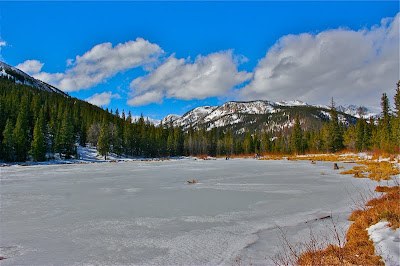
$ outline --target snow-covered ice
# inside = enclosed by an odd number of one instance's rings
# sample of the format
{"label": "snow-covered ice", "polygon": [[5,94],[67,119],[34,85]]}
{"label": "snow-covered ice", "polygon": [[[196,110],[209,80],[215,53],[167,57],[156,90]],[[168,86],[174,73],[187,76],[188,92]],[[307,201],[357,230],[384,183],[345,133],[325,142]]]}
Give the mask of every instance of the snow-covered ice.
{"label": "snow-covered ice", "polygon": [[[344,226],[348,225],[347,219],[355,195],[367,188],[373,188],[375,183],[367,179],[356,179],[333,170],[332,163],[318,163],[313,165],[306,161],[261,161],[250,159],[204,160],[182,159],[184,160],[142,162],[138,161],[111,163],[21,166],[0,167],[1,185],[0,255],[8,258],[1,265],[81,265],[85,264],[106,265],[124,264],[155,265],[167,265],[232,264],[238,256],[246,264],[270,264],[269,258],[280,250],[278,226],[288,233],[291,240],[304,239],[308,233],[309,220],[332,214]],[[327,225],[325,220],[318,220],[311,225],[321,229]],[[197,179],[200,183],[193,185],[185,184],[189,179]],[[348,168],[353,165],[340,164]]]}
{"label": "snow-covered ice", "polygon": [[370,226],[367,230],[371,240],[374,242],[375,249],[377,253],[381,256],[387,266],[400,266],[400,228],[394,230],[389,227],[389,223],[386,221],[381,221],[374,225]]}

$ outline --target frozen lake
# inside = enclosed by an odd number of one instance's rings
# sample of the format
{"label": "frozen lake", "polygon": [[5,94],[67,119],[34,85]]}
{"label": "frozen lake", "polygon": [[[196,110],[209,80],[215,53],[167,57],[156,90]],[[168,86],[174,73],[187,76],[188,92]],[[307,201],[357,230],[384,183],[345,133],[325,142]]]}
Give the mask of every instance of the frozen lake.
{"label": "frozen lake", "polygon": [[[312,165],[307,161],[260,161],[248,159],[205,161],[184,159],[175,161],[107,163],[37,166],[17,166],[1,168],[0,255],[8,258],[0,263],[4,265],[79,265],[90,264],[103,265],[118,264],[167,265],[232,264],[237,257],[246,263],[261,264],[270,264],[269,258],[280,249],[278,225],[284,229],[293,240],[304,238],[308,233],[308,225],[305,221],[332,214],[341,224],[346,225],[346,219],[353,205],[352,200],[360,191],[372,187],[372,181],[342,175],[332,169],[332,163],[319,163]],[[323,220],[312,223],[313,227],[322,227],[327,223]],[[185,181],[194,178],[200,183],[188,186]],[[339,164],[349,168],[353,165]]]}

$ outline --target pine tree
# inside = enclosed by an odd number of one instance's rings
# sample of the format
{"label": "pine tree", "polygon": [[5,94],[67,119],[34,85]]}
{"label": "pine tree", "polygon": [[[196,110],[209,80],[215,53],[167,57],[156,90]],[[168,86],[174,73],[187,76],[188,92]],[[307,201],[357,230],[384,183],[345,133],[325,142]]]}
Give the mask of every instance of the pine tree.
{"label": "pine tree", "polygon": [[381,99],[381,109],[382,107],[381,117],[379,121],[379,125],[380,147],[381,148],[387,151],[391,150],[390,149],[391,143],[391,126],[390,107],[389,100],[386,94],[387,93],[383,93]]}
{"label": "pine tree", "polygon": [[261,135],[260,144],[260,152],[262,153],[266,153],[270,151],[270,145],[271,147],[270,141],[270,137],[267,132],[263,132]]}
{"label": "pine tree", "polygon": [[167,139],[167,144],[166,142],[167,149],[169,156],[173,156],[177,155],[174,153],[176,152],[174,143],[175,143],[173,131],[172,126],[169,130],[169,131]]}
{"label": "pine tree", "polygon": [[6,161],[11,162],[15,161],[16,157],[15,150],[15,145],[13,135],[13,124],[9,118],[6,123],[5,130],[4,128],[3,135],[2,147],[3,159]]}
{"label": "pine tree", "polygon": [[46,145],[45,140],[44,123],[44,119],[43,114],[41,111],[40,114],[36,121],[34,129],[31,153],[34,161],[44,161],[46,158]]}
{"label": "pine tree", "polygon": [[245,154],[249,154],[252,153],[252,138],[250,132],[246,132],[243,142],[243,151]]}
{"label": "pine tree", "polygon": [[13,137],[15,144],[16,161],[26,161],[28,155],[29,143],[29,132],[28,128],[27,107],[25,101],[21,105],[20,111],[18,115],[14,130],[13,131]]}
{"label": "pine tree", "polygon": [[110,132],[109,125],[105,119],[104,119],[100,130],[99,139],[98,138],[97,148],[100,154],[105,157],[105,160],[107,160],[107,156],[110,150],[110,141],[111,143],[110,136],[111,135]]}
{"label": "pine tree", "polygon": [[295,122],[291,136],[291,147],[293,151],[297,154],[300,154],[304,152],[303,137],[303,133],[301,127],[299,116],[297,115],[295,119]]}
{"label": "pine tree", "polygon": [[[348,150],[358,150],[357,145],[357,130],[356,126],[350,125],[344,133],[344,144]],[[363,130],[362,132],[361,139],[361,148],[362,146],[363,134]]]}
{"label": "pine tree", "polygon": [[75,155],[75,141],[74,128],[73,126],[71,117],[69,112],[68,111],[64,113],[60,128],[57,135],[58,135],[56,139],[57,143],[56,144],[57,150],[60,154],[60,158],[61,157],[63,153],[66,159],[70,158],[74,153]]}
{"label": "pine tree", "polygon": [[366,126],[366,121],[365,120],[361,118],[362,119],[358,119],[356,124],[355,131],[356,131],[355,134],[356,135],[355,140],[355,147],[357,151],[361,151],[365,150],[366,146]]}
{"label": "pine tree", "polygon": [[123,153],[123,133],[121,128],[118,123],[117,125],[113,125],[112,138],[112,150],[115,154],[120,155]]}
{"label": "pine tree", "polygon": [[330,113],[331,118],[328,129],[329,130],[328,135],[327,143],[327,147],[330,152],[335,152],[340,150],[344,147],[343,142],[343,132],[340,123],[339,124],[338,114],[336,110],[334,102],[332,97],[332,99]]}

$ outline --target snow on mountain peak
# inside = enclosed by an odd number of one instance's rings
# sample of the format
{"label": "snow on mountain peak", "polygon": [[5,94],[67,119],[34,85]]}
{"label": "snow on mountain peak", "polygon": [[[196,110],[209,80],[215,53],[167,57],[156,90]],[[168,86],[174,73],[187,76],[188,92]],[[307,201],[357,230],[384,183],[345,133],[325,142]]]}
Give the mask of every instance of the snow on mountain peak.
{"label": "snow on mountain peak", "polygon": [[[286,127],[291,127],[291,122],[288,112],[295,112],[292,108],[305,107],[309,108],[308,112],[314,117],[318,119],[325,119],[330,117],[328,106],[314,106],[298,100],[273,102],[265,100],[256,100],[254,101],[230,101],[218,106],[204,106],[195,108],[181,116],[173,115],[166,116],[163,120],[163,124],[171,123],[175,126],[179,126],[185,129],[192,127],[197,128],[204,127],[208,130],[218,127],[232,126],[241,123],[246,127],[251,124],[258,123],[256,119],[264,119],[263,116],[249,120],[249,116],[258,115],[266,115],[269,117],[276,114],[282,117],[279,122],[272,122],[277,123],[276,127],[281,127],[284,120],[288,120]],[[349,115],[355,119],[360,111],[360,107],[350,106],[345,108],[341,106],[337,108],[339,112]],[[340,114],[340,120],[344,123],[349,124],[348,118],[344,114]],[[364,117],[368,117],[372,115],[364,106]],[[322,114],[322,118],[319,114],[318,113]]]}

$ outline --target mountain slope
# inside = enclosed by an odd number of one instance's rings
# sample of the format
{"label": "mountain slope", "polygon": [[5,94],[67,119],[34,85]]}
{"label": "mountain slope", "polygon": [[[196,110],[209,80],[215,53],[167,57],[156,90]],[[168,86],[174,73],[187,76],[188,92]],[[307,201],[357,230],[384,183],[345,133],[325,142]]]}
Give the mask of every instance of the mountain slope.
{"label": "mountain slope", "polygon": [[[280,131],[293,126],[295,116],[300,115],[303,124],[305,128],[312,128],[317,127],[324,121],[328,121],[330,117],[329,113],[330,109],[326,106],[314,106],[300,101],[276,102],[259,100],[257,101],[234,101],[228,102],[220,106],[210,106],[198,107],[186,113],[182,116],[172,115],[165,117],[162,121],[163,124],[170,124],[181,127],[185,130],[189,128],[204,128],[208,130],[215,128],[231,129],[236,133],[242,133],[248,130],[260,130],[272,132]],[[339,106],[338,111],[340,121],[345,124],[354,124],[357,119],[355,107],[350,108],[346,108]],[[364,108],[363,112],[368,113],[368,109]]]}
{"label": "mountain slope", "polygon": [[5,63],[0,61],[0,77],[1,77],[14,80],[15,83],[20,84],[27,85],[44,91],[57,93],[62,95],[66,97],[70,97],[67,94],[51,85],[48,84],[40,80],[34,78],[22,71]]}

